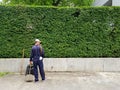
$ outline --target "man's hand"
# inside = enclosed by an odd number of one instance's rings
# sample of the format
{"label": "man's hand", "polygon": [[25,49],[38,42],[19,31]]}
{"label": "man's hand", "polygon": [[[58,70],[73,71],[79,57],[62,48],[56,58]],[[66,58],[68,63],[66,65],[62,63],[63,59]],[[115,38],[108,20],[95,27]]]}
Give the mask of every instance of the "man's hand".
{"label": "man's hand", "polygon": [[30,65],[34,64],[32,63],[34,62],[30,61]]}

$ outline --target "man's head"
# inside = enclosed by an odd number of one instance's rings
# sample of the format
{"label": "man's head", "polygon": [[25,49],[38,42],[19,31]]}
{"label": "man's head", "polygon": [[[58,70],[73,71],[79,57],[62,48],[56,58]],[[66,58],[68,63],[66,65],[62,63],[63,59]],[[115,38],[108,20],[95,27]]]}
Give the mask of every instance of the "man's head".
{"label": "man's head", "polygon": [[40,45],[41,41],[39,39],[35,39],[35,45]]}

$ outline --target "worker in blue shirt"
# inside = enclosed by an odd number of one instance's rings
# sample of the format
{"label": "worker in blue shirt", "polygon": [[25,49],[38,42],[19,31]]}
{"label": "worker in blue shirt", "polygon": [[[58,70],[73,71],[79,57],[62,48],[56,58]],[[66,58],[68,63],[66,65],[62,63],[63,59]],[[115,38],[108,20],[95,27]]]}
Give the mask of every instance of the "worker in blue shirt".
{"label": "worker in blue shirt", "polygon": [[35,39],[35,45],[32,47],[30,59],[30,64],[32,64],[33,62],[34,70],[35,82],[39,81],[38,76],[38,68],[36,67],[39,67],[39,69],[42,80],[45,80],[45,75],[43,63],[44,51],[41,45],[41,41],[39,39]]}

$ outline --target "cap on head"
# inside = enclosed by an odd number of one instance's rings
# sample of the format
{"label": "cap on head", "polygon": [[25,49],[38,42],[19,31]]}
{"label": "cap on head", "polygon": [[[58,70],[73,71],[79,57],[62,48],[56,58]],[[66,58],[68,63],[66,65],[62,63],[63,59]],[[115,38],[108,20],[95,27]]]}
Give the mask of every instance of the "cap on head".
{"label": "cap on head", "polygon": [[42,42],[38,39],[35,39],[35,42]]}

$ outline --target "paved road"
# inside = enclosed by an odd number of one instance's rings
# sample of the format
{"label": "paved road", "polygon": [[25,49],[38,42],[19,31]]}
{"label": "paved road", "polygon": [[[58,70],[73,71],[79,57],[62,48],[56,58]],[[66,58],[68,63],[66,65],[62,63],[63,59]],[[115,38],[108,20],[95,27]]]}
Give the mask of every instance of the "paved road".
{"label": "paved road", "polygon": [[10,74],[5,76],[1,78],[0,79],[0,90],[120,90],[120,73],[106,73],[108,72],[100,73],[81,73],[75,72],[77,73],[63,72],[55,72],[51,73],[47,72],[46,75],[46,79],[47,77],[46,81],[40,81],[36,83],[34,82],[25,82],[24,79],[24,75],[14,74]]}

